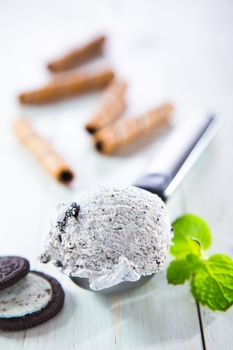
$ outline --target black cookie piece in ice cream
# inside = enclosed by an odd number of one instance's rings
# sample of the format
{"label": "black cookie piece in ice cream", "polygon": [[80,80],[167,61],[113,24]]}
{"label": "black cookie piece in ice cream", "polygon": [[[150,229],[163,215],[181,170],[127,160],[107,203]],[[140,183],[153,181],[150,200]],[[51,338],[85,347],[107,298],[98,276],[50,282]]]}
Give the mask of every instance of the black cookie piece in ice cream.
{"label": "black cookie piece in ice cream", "polygon": [[64,232],[68,222],[69,218],[75,217],[73,218],[77,219],[79,214],[80,208],[81,207],[74,202],[72,202],[66,211],[63,218],[57,222],[57,225],[60,230],[60,231]]}
{"label": "black cookie piece in ice cream", "polygon": [[28,260],[24,258],[16,256],[2,256],[4,257],[0,257],[0,290],[2,290],[11,286],[18,282],[28,274],[30,266]]}
{"label": "black cookie piece in ice cream", "polygon": [[62,308],[64,303],[64,292],[59,282],[52,277],[40,272],[32,271],[25,278],[9,288],[0,292],[0,329],[4,331],[14,331],[26,329],[42,324],[56,315],[57,315]]}

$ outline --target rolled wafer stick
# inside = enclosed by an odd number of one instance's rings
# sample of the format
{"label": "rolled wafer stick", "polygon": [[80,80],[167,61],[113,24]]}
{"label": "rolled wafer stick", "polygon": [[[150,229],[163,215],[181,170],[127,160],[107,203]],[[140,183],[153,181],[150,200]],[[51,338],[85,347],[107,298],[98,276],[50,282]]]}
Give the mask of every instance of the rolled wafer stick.
{"label": "rolled wafer stick", "polygon": [[78,65],[82,64],[100,54],[101,54],[103,49],[106,38],[103,36],[98,36],[87,43],[70,52],[66,54],[62,57],[49,63],[47,66],[50,71],[55,72],[60,72],[73,68]]}
{"label": "rolled wafer stick", "polygon": [[126,85],[123,81],[116,80],[111,83],[107,89],[102,102],[99,108],[94,116],[90,119],[86,125],[86,130],[91,134],[111,123],[113,121],[118,118],[123,111],[125,107],[126,103],[125,99]]}
{"label": "rolled wafer stick", "polygon": [[19,97],[20,102],[24,104],[42,104],[57,101],[68,98],[73,96],[78,95],[103,88],[114,78],[114,74],[112,70],[107,69],[98,72],[88,73],[84,72],[73,75],[67,74],[63,76],[57,77],[51,81],[48,85],[33,91],[22,93]]}
{"label": "rolled wafer stick", "polygon": [[105,154],[111,154],[117,149],[148,133],[152,130],[165,124],[169,123],[173,109],[171,104],[166,103],[157,108],[151,110],[142,115],[135,118],[129,119],[122,119],[102,129],[94,134],[93,136],[96,148],[101,152]]}
{"label": "rolled wafer stick", "polygon": [[74,173],[70,167],[52,148],[47,141],[46,141],[33,129],[31,125],[26,119],[22,118],[17,118],[13,124],[13,129],[16,135],[21,142],[29,149],[32,154],[41,164],[55,179],[64,184],[68,184],[72,181],[74,177]]}

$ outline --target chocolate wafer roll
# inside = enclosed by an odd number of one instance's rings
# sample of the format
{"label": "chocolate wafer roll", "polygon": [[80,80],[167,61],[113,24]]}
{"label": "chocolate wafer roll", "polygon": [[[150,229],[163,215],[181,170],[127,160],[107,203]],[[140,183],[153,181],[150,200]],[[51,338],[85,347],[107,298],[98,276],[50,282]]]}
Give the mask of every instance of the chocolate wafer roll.
{"label": "chocolate wafer roll", "polygon": [[88,73],[84,72],[76,74],[67,74],[63,76],[57,77],[51,81],[51,83],[43,87],[33,91],[22,93],[19,97],[20,102],[24,104],[42,104],[61,100],[78,95],[103,88],[107,86],[110,81],[114,78],[114,74],[112,70],[107,69],[99,72]]}
{"label": "chocolate wafer roll", "polygon": [[60,156],[53,149],[48,142],[43,139],[33,128],[27,120],[23,118],[17,118],[13,124],[13,129],[18,139],[29,149],[32,154],[41,164],[55,179],[64,184],[70,183],[74,179],[74,174],[72,170]]}
{"label": "chocolate wafer roll", "polygon": [[151,110],[135,118],[123,119],[119,120],[112,124],[95,133],[93,136],[96,147],[99,151],[105,154],[110,154],[119,148],[130,143],[131,142],[148,133],[152,130],[156,128],[169,123],[173,109],[171,104],[166,103],[157,108]]}
{"label": "chocolate wafer roll", "polygon": [[90,119],[86,125],[86,130],[91,134],[111,123],[113,121],[118,118],[125,108],[126,104],[125,97],[126,88],[126,84],[122,81],[118,81],[116,80],[111,83],[107,89],[99,108],[94,116]]}
{"label": "chocolate wafer roll", "polygon": [[70,52],[66,54],[60,58],[51,62],[47,65],[48,69],[53,72],[61,72],[66,70],[71,69],[88,61],[92,59],[98,55],[102,53],[104,45],[106,38],[103,36],[98,36],[87,43]]}

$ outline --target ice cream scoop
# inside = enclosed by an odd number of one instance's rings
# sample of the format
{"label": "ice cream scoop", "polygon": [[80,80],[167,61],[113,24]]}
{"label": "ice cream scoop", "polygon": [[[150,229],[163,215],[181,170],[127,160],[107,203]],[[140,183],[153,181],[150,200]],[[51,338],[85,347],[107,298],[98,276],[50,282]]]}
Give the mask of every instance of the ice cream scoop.
{"label": "ice cream scoop", "polygon": [[56,218],[52,225],[46,247],[39,260],[45,263],[51,261],[70,277],[88,278],[91,289],[97,291],[117,285],[124,281],[139,281],[140,277],[151,275],[161,270],[164,264],[169,245],[172,237],[172,230],[167,210],[165,204],[158,196],[141,189],[132,186],[126,187],[101,187],[89,192],[84,193],[78,197],[77,203],[63,204],[59,206]]}
{"label": "ice cream scoop", "polygon": [[219,130],[219,123],[215,116],[208,116],[207,118],[188,120],[173,131],[167,139],[163,147],[150,162],[150,166],[139,179],[133,187],[103,187],[78,197],[78,201],[67,205],[61,205],[58,211],[57,217],[52,226],[45,251],[41,256],[41,262],[51,261],[69,275],[76,284],[85,288],[100,291],[105,294],[120,292],[142,285],[155,273],[162,269],[166,255],[167,248],[171,240],[172,232],[165,204],[159,197],[167,200],[172,194],[188,171]]}

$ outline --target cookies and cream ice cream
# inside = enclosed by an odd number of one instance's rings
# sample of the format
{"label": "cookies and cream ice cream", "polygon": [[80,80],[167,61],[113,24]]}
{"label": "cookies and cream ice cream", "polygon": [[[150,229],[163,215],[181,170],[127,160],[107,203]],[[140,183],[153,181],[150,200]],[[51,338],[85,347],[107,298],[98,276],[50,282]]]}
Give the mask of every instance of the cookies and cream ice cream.
{"label": "cookies and cream ice cream", "polygon": [[142,276],[150,275],[162,269],[172,236],[172,230],[167,210],[164,203],[158,196],[133,186],[125,187],[117,187],[101,187],[96,190],[84,193],[78,197],[78,201],[68,204],[61,204],[58,209],[57,216],[52,225],[45,250],[41,255],[40,260],[45,263],[51,261],[66,274],[73,277],[81,277],[88,278],[91,290],[99,290],[110,287],[125,281],[137,281]]}

